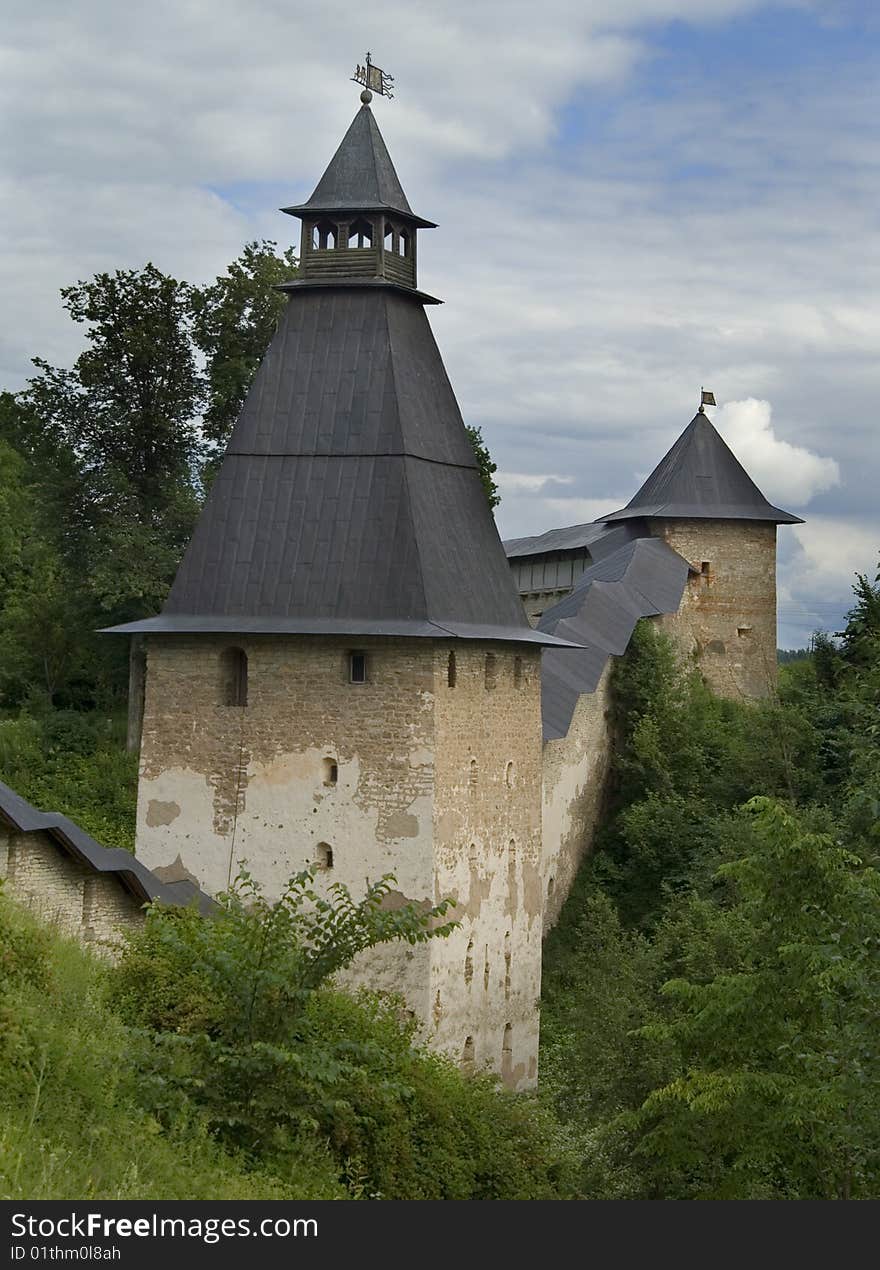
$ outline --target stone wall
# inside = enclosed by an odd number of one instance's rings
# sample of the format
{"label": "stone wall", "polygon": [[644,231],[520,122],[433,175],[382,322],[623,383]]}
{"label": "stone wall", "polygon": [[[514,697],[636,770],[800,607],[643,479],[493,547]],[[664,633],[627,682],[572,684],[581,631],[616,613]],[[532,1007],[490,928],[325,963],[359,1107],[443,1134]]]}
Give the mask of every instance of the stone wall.
{"label": "stone wall", "polygon": [[773,693],[777,680],[776,641],[776,525],[768,522],[697,520],[655,520],[648,523],[652,534],[662,538],[697,570],[689,578],[678,613],[657,618],[658,624],[674,638],[686,656],[692,657],[711,688],[722,696],[760,698]]}
{"label": "stone wall", "polygon": [[[436,657],[435,852],[436,867],[435,896],[456,895],[461,927],[446,940],[432,943],[432,1043],[470,1065],[497,1070],[512,1089],[533,1087],[537,1077],[542,912],[540,795],[541,781],[540,650],[536,647],[459,643],[457,647],[438,645]],[[455,655],[455,686],[449,686],[449,655]]]}
{"label": "stone wall", "polygon": [[98,874],[69,855],[45,832],[12,833],[0,827],[0,871],[10,894],[67,935],[81,939],[110,956],[120,941],[120,930],[140,924],[143,920],[142,901],[133,896],[114,874]]}
{"label": "stone wall", "polygon": [[[226,889],[244,863],[272,898],[278,897],[291,874],[310,864],[319,864],[325,885],[338,881],[361,895],[366,883],[393,872],[405,897],[422,900],[432,896],[433,652],[430,641],[352,640],[309,637],[259,637],[170,636],[149,638],[137,816],[137,856],[166,882],[188,876],[211,895]],[[363,973],[376,988],[405,991],[419,1017],[427,1015],[429,954],[424,946],[367,954]],[[222,654],[234,644],[247,654],[247,706],[226,705]],[[367,682],[350,683],[349,653],[357,649],[367,653]]]}
{"label": "stone wall", "polygon": [[611,700],[610,685],[613,661],[609,660],[595,691],[580,696],[566,737],[546,742],[543,757],[543,854],[544,932],[553,926],[572,886],[582,859],[590,851],[602,812],[612,749],[610,706]]}
{"label": "stone wall", "polygon": [[[452,895],[464,927],[449,940],[378,948],[361,957],[346,978],[403,994],[434,1045],[476,1066],[490,1065],[517,1088],[534,1082],[537,1053],[537,997],[540,981],[540,650],[454,641],[280,637],[167,636],[150,638],[139,781],[137,854],[163,880],[189,876],[211,894],[224,889],[244,862],[273,898],[291,873],[312,862],[320,865],[319,887],[339,880],[360,896],[367,881],[393,872],[400,898],[431,903]],[[247,705],[225,705],[224,654],[233,643],[247,656]],[[353,650],[367,655],[366,683],[351,683],[349,658]],[[449,655],[455,651],[454,685],[450,683]],[[471,992],[461,991],[469,962]]]}

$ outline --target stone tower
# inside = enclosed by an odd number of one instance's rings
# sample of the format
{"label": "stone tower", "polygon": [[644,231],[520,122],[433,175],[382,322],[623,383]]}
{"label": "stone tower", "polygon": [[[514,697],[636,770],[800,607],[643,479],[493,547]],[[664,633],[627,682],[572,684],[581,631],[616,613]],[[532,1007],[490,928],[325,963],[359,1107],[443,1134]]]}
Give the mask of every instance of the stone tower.
{"label": "stone tower", "polygon": [[651,534],[662,539],[690,563],[690,576],[678,612],[657,619],[689,657],[693,658],[709,685],[721,695],[752,698],[767,696],[776,686],[776,525],[802,523],[799,518],[769,504],[709,420],[701,404],[698,413],[626,507],[602,519],[607,522],[644,520]]}
{"label": "stone tower", "polygon": [[244,860],[271,896],[294,871],[313,863],[324,886],[339,880],[356,894],[383,874],[394,873],[401,898],[432,902],[452,896],[461,927],[447,940],[375,950],[354,967],[361,982],[402,992],[431,1042],[469,1066],[493,1068],[517,1089],[536,1080],[542,920],[540,655],[542,646],[566,642],[529,628],[480,481],[476,461],[424,311],[433,299],[417,290],[416,234],[432,225],[412,212],[369,106],[362,106],[308,203],[284,209],[302,220],[300,277],[284,286],[289,302],[240,414],[215,481],[161,616],[115,629],[144,635],[147,663],[138,800],[137,855],[162,878],[192,877],[209,893],[225,889]]}

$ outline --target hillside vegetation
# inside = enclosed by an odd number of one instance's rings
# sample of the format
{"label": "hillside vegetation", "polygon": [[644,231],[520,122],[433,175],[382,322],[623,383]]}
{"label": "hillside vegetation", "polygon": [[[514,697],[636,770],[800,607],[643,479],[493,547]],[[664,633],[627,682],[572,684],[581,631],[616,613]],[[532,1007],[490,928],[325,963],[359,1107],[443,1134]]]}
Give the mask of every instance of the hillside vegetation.
{"label": "hillside vegetation", "polygon": [[189,910],[155,908],[142,932],[130,938],[120,964],[112,968],[40,924],[0,893],[0,1198],[162,1198],[499,1199],[566,1198],[576,1194],[578,1162],[572,1139],[536,1099],[511,1095],[486,1076],[466,1080],[451,1062],[416,1045],[397,1001],[362,993],[356,998],[334,990],[329,978],[360,949],[397,937],[418,942],[444,910],[382,909],[387,883],[378,884],[356,905],[340,889],[332,905],[316,903],[303,873],[277,904],[266,904],[246,875],[213,920]]}
{"label": "hillside vegetation", "polygon": [[[395,1002],[337,992],[332,977],[358,939],[421,938],[417,915],[400,931],[344,900],[314,928],[303,915],[303,878],[273,907],[242,886],[214,922],[156,909],[115,970],[44,928],[0,894],[0,1197],[675,1198],[880,1198],[880,1072],[878,1068],[878,848],[880,829],[880,589],[863,576],[840,644],[821,639],[783,659],[779,700],[763,705],[716,700],[649,625],[641,626],[614,676],[618,717],[611,795],[603,830],[545,951],[540,1097],[513,1097],[418,1047]],[[97,630],[154,614],[162,605],[244,397],[275,329],[284,299],[274,288],[297,268],[293,254],[252,242],[209,287],[194,287],[153,267],[99,274],[62,291],[63,307],[84,332],[84,350],[69,369],[40,360],[24,392],[0,392],[0,778],[41,808],[66,813],[105,845],[133,848],[136,762],[124,749],[127,642]],[[470,431],[488,500],[497,503],[493,464],[477,430]]]}
{"label": "hillside vegetation", "polygon": [[859,577],[854,608],[839,645],[820,639],[812,656],[782,669],[779,701],[760,705],[719,700],[675,660],[670,644],[644,623],[616,674],[619,744],[614,763],[612,805],[595,853],[585,864],[545,952],[542,1073],[559,1115],[583,1134],[582,1192],[594,1197],[831,1199],[880,1197],[880,874],[880,588]]}

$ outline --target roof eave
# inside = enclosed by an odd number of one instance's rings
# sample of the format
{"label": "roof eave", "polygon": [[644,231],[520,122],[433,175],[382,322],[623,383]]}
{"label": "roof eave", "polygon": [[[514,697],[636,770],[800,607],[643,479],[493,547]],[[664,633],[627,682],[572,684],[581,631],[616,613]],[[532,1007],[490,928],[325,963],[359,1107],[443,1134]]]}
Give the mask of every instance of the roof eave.
{"label": "roof eave", "polygon": [[272,635],[317,635],[326,636],[454,639],[531,644],[558,647],[579,647],[579,645],[529,627],[461,623],[454,620],[434,619],[393,620],[256,617],[173,614],[161,614],[155,617],[103,629],[98,633],[178,635],[185,634]]}
{"label": "roof eave", "polygon": [[309,203],[284,207],[278,209],[283,213],[303,219],[323,215],[332,216],[343,212],[355,214],[362,213],[386,213],[405,219],[417,227],[428,229],[437,227],[437,223],[432,222],[398,206],[378,203],[340,203],[333,204],[313,204]]}
{"label": "roof eave", "polygon": [[360,289],[383,288],[414,298],[423,304],[440,305],[443,301],[415,288],[383,278],[338,278],[320,279],[293,279],[287,283],[274,284],[273,290],[293,294],[305,290],[353,288]]}
{"label": "roof eave", "polygon": [[765,508],[750,508],[729,506],[707,507],[700,505],[660,504],[645,506],[627,507],[599,518],[596,523],[609,523],[635,519],[695,519],[760,521],[781,524],[804,524],[804,519],[768,504]]}

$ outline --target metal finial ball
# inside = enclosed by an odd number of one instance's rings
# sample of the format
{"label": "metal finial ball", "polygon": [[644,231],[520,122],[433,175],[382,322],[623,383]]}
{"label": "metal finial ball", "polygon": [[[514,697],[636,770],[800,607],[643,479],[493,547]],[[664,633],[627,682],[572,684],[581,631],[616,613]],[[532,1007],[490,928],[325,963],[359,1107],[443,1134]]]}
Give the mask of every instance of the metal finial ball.
{"label": "metal finial ball", "polygon": [[364,89],[360,95],[360,100],[364,105],[368,105],[372,100],[373,96],[372,92],[368,89]]}

